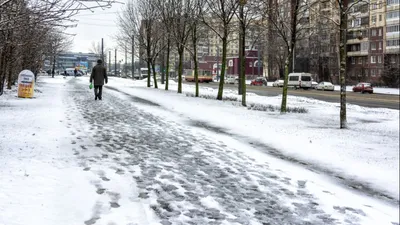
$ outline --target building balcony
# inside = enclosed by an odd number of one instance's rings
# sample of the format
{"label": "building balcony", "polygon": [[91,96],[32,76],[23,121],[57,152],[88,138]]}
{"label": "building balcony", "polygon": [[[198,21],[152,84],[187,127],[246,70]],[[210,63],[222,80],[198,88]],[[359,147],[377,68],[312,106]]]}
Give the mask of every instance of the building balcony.
{"label": "building balcony", "polygon": [[400,54],[400,46],[389,46],[388,48],[388,45],[385,49],[385,53],[388,54]]}
{"label": "building balcony", "polygon": [[400,37],[400,32],[389,32],[391,33],[386,33],[386,39],[396,39]]}
{"label": "building balcony", "polygon": [[357,38],[353,38],[351,39],[347,39],[346,45],[347,44],[357,44],[365,42],[368,42],[368,38],[363,38],[361,39]]}
{"label": "building balcony", "polygon": [[347,52],[347,56],[349,57],[358,56],[366,56],[368,55],[368,51],[350,51],[352,52]]}
{"label": "building balcony", "polygon": [[392,18],[390,19],[386,19],[386,25],[392,25],[399,24],[400,23],[399,18]]}
{"label": "building balcony", "polygon": [[400,8],[400,4],[390,4],[392,5],[387,5],[386,8],[387,11],[398,11]]}

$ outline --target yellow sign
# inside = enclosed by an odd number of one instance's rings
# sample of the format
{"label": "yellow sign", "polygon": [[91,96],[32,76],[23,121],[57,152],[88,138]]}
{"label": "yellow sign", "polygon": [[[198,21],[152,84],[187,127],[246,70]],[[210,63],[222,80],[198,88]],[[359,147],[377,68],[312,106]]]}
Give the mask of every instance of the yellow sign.
{"label": "yellow sign", "polygon": [[29,70],[24,70],[19,74],[18,81],[18,97],[23,98],[32,98],[34,94],[34,85],[35,77],[33,73]]}

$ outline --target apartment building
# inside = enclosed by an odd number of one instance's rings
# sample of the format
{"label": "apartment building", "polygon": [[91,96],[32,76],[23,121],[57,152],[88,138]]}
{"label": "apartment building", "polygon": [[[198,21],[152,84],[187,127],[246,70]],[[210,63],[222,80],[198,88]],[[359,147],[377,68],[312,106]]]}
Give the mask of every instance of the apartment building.
{"label": "apartment building", "polygon": [[386,21],[385,19],[386,25],[384,31],[384,36],[386,40],[384,42],[385,59],[384,60],[385,69],[383,72],[385,76],[389,75],[392,73],[399,73],[400,53],[400,0],[386,0]]}
{"label": "apartment building", "polygon": [[339,82],[339,68],[338,57],[339,47],[338,49],[339,36],[337,23],[339,19],[337,4],[337,0],[315,0],[310,2],[310,30],[309,45],[310,73],[314,74],[314,79],[317,81],[324,81]]}

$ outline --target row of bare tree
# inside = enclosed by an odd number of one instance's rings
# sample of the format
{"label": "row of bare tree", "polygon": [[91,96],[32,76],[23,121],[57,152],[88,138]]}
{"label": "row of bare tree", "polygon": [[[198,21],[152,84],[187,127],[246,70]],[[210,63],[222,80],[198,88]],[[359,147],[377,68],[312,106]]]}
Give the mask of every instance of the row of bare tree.
{"label": "row of bare tree", "polygon": [[[222,65],[217,99],[222,101],[226,66],[227,50],[230,41],[239,41],[240,70],[239,81],[239,92],[242,96],[242,105],[246,107],[246,92],[244,64],[245,54],[244,47],[247,38],[262,44],[262,47],[268,58],[268,64],[276,64],[283,69],[284,83],[281,112],[286,113],[287,97],[288,73],[294,70],[293,58],[295,49],[301,48],[303,40],[310,40],[310,36],[317,36],[323,32],[328,33],[333,31],[337,34],[328,46],[333,45],[337,54],[333,64],[340,76],[341,92],[341,99],[340,128],[347,128],[346,115],[346,53],[345,49],[347,25],[347,15],[352,7],[364,0],[332,0],[328,1],[336,14],[325,15],[312,7],[321,0],[308,1],[302,0],[253,0],[249,1],[245,0],[130,0],[119,17],[118,25],[121,32],[117,39],[123,45],[134,40],[134,45],[139,48],[137,56],[147,63],[148,71],[147,84],[150,88],[150,81],[151,69],[153,73],[154,87],[158,89],[155,69],[156,63],[162,62],[166,66],[165,73],[167,75],[165,89],[168,90],[169,59],[170,51],[175,51],[179,54],[178,79],[178,93],[182,93],[183,56],[186,51],[192,55],[196,86],[195,95],[199,97],[197,50],[198,42],[210,36],[217,37],[222,48]],[[324,23],[320,21],[310,23],[310,14],[317,18],[323,19]],[[322,38],[315,38],[315,42],[320,43]],[[255,30],[256,35],[248,35]],[[238,34],[239,38],[233,38],[234,34]],[[315,60],[321,60],[318,56]],[[272,69],[272,65],[267,66]]]}
{"label": "row of bare tree", "polygon": [[81,11],[87,10],[92,11],[96,8],[108,8],[117,1],[112,0],[48,0],[44,1],[38,0],[0,0],[0,96],[3,92],[5,85],[9,90],[16,81],[19,71],[26,69],[31,70],[36,76],[43,66],[45,59],[50,59],[53,65],[53,77],[54,75],[55,57],[62,51],[66,50],[71,44],[71,38],[73,35],[65,33],[64,29],[76,26],[77,21],[73,17]]}

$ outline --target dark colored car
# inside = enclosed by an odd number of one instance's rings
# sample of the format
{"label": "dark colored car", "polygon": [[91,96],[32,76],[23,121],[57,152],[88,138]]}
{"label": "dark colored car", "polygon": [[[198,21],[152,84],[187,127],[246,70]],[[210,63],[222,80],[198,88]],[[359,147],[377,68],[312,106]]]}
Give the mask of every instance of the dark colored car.
{"label": "dark colored car", "polygon": [[357,84],[357,85],[353,87],[353,92],[357,92],[366,93],[372,94],[373,92],[373,88],[371,84],[369,83],[361,83]]}
{"label": "dark colored car", "polygon": [[250,85],[253,86],[267,86],[267,80],[263,77],[259,77],[261,78],[257,78],[251,81]]}

